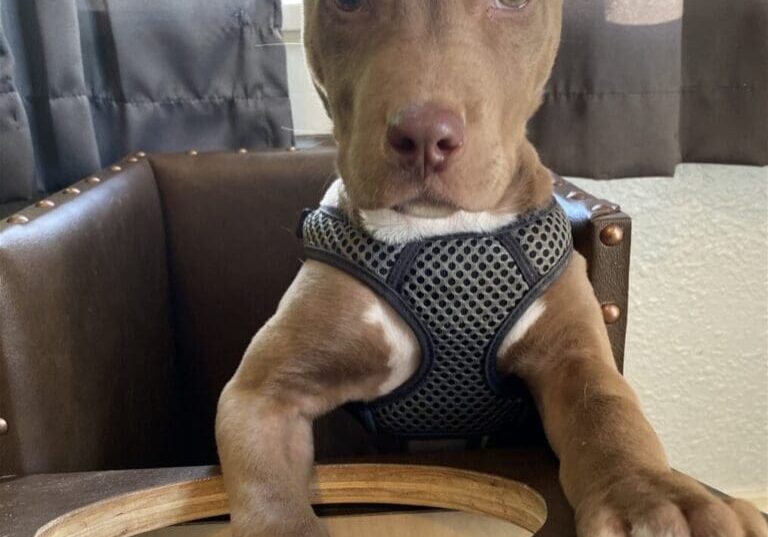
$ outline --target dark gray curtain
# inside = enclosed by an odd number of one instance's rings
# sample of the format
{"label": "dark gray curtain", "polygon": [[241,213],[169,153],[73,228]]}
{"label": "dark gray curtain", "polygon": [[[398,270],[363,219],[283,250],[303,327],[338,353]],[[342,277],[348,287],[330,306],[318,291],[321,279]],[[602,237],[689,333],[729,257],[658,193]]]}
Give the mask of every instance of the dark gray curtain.
{"label": "dark gray curtain", "polygon": [[287,85],[285,51],[281,37],[281,0],[0,0],[0,203],[34,197],[37,193],[59,189],[137,148],[149,151],[175,151],[194,147],[201,150],[245,147],[257,148],[292,144],[291,116]]}
{"label": "dark gray curtain", "polygon": [[679,162],[706,162],[768,165],[768,0],[565,0],[565,24],[561,53],[542,109],[529,128],[546,164],[561,174],[600,178],[653,175],[671,175]]}

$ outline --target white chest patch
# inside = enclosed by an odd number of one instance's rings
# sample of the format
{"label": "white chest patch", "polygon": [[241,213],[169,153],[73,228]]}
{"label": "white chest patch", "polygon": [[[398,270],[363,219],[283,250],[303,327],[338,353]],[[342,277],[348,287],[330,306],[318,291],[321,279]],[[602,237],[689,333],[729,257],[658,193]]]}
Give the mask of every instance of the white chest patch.
{"label": "white chest patch", "polygon": [[341,197],[345,190],[343,182],[340,178],[334,181],[326,191],[322,200],[321,201],[321,206],[339,207],[341,202]]}
{"label": "white chest patch", "polygon": [[[495,231],[515,221],[518,214],[509,212],[477,212],[457,211],[447,216],[434,218],[405,214],[389,209],[359,211],[363,227],[377,240],[390,244],[400,244],[442,235],[449,235],[463,233],[487,233]],[[326,192],[321,204],[338,208],[345,193],[343,180],[337,179]]]}
{"label": "white chest patch", "polygon": [[546,310],[546,306],[543,299],[539,298],[526,310],[505,337],[498,351],[498,357],[505,355],[514,345],[523,339],[528,332],[542,316]]}
{"label": "white chest patch", "polygon": [[419,364],[419,346],[414,335],[403,321],[397,315],[385,308],[377,301],[363,314],[363,321],[372,326],[381,328],[386,342],[389,346],[389,359],[390,373],[388,377],[381,385],[379,389],[379,395],[382,396],[390,393],[402,385],[413,376]]}
{"label": "white chest patch", "polygon": [[400,244],[416,240],[421,240],[437,236],[464,233],[487,233],[495,231],[516,220],[516,214],[512,213],[475,212],[457,211],[448,216],[439,218],[426,218],[405,214],[389,209],[382,210],[360,211],[363,224],[366,230],[378,240],[390,244]]}

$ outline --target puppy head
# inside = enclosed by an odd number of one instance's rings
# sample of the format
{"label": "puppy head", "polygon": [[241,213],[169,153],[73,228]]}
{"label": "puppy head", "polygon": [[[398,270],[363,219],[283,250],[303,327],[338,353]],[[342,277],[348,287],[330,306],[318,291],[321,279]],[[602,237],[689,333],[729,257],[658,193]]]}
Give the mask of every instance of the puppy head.
{"label": "puppy head", "polygon": [[517,210],[532,194],[519,191],[532,188],[520,172],[525,161],[539,163],[525,138],[525,125],[537,109],[556,54],[560,36],[562,0],[305,0],[305,42],[312,75],[334,121],[334,134],[339,146],[339,168],[353,207],[366,210],[391,209],[419,216],[444,216],[456,211]]}

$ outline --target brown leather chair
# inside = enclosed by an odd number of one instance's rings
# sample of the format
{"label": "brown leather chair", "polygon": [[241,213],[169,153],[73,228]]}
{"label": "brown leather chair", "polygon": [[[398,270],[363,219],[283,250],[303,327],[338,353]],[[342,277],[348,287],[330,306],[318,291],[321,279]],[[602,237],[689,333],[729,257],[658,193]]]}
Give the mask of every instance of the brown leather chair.
{"label": "brown leather chair", "polygon": [[[294,233],[302,208],[316,206],[326,185],[335,177],[331,147],[303,150],[216,154],[134,155],[0,222],[0,476],[216,464],[213,423],[217,395],[236,367],[251,337],[274,311],[279,299],[300,266],[301,250]],[[576,247],[588,258],[590,276],[603,307],[616,359],[621,367],[625,337],[631,220],[611,203],[599,200],[561,180],[556,180],[557,195],[573,221]],[[521,449],[517,458],[502,463],[490,452],[478,452],[469,459],[461,454],[428,457],[430,461],[456,462],[478,468],[499,471],[549,490],[549,501],[565,503],[556,481],[557,465],[543,447]],[[317,447],[319,460],[364,456],[376,458],[381,445],[367,436],[355,421],[340,411],[317,425]],[[124,482],[152,482],[147,474],[128,472]],[[16,479],[16,487],[33,487],[36,478]],[[568,508],[563,506],[562,528],[570,527]],[[174,479],[166,470],[162,479]]]}

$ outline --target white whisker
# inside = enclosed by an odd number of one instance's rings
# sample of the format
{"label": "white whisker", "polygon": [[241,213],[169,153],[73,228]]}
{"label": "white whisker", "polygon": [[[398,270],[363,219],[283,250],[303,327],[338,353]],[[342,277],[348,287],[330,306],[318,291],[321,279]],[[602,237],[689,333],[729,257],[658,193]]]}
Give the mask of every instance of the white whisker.
{"label": "white whisker", "polygon": [[317,136],[326,136],[329,134],[326,132],[320,132],[313,130],[306,130],[291,128],[286,126],[282,126],[279,128],[283,131],[290,132],[300,135]]}
{"label": "white whisker", "polygon": [[275,43],[265,43],[252,45],[254,49],[272,47],[296,46],[303,46],[303,43],[285,42],[279,42]]}

